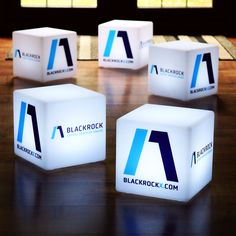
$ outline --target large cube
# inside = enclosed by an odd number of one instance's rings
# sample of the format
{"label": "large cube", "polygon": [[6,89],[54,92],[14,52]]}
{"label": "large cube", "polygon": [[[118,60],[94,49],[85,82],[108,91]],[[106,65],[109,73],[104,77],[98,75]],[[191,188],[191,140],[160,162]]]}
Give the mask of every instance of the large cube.
{"label": "large cube", "polygon": [[160,198],[174,200],[183,202],[187,202],[205,186],[211,181],[212,177],[214,125],[214,112],[205,110],[146,104],[125,115],[117,120],[117,135],[116,164],[116,191]]}
{"label": "large cube", "polygon": [[118,20],[114,20],[98,25],[98,39],[99,61],[99,66],[102,67],[123,68],[134,69],[138,69],[147,65],[148,63],[149,46],[152,44],[153,36],[153,23],[149,21]]}
{"label": "large cube", "polygon": [[68,78],[72,77],[76,74],[77,62],[77,36],[76,32],[72,31],[65,30],[46,27],[42,27],[44,28],[39,28],[15,31],[13,33],[13,72],[14,76],[22,77],[28,79],[44,82],[54,80]]}
{"label": "large cube", "polygon": [[211,95],[216,94],[218,89],[218,61],[219,59],[218,46],[204,43],[179,41],[171,41],[150,46],[150,52],[148,74],[148,81],[149,91],[151,94],[173,98],[183,100],[189,100]]}
{"label": "large cube", "polygon": [[105,96],[96,92],[88,90],[72,84],[66,84],[62,85],[48,86],[29,89],[20,89],[14,91],[14,148],[15,154],[30,162],[44,169],[48,170],[87,163],[100,161],[105,159],[105,143],[106,121],[106,107]]}

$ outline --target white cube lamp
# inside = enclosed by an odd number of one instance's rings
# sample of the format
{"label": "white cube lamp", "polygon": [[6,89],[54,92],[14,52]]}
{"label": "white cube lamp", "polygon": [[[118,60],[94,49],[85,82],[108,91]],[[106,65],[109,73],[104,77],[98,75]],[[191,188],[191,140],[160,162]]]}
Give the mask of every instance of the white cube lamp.
{"label": "white cube lamp", "polygon": [[152,43],[153,37],[153,23],[149,21],[120,20],[113,20],[108,22],[103,23],[98,26],[98,39],[99,61],[99,66],[102,67],[119,68],[134,69],[138,69],[147,65],[148,63],[148,59],[149,47]]}
{"label": "white cube lamp", "polygon": [[217,94],[218,86],[218,63],[219,57],[218,46],[205,43],[178,41],[174,41],[170,42],[167,42],[154,45],[150,47],[149,57],[148,80],[148,85],[150,94],[173,98],[186,101],[215,94]]}
{"label": "white cube lamp", "polygon": [[187,202],[212,180],[213,147],[214,129],[214,112],[205,110],[146,104],[123,116],[117,120],[117,135],[116,158],[116,191],[179,201]]}
{"label": "white cube lamp", "polygon": [[72,31],[46,27],[30,29],[25,30],[13,31],[13,72],[14,76],[25,78],[42,82],[73,77],[76,73],[77,63],[77,36],[76,32]]}
{"label": "white cube lamp", "polygon": [[106,115],[106,105],[105,96],[96,92],[71,84],[65,84],[63,85],[48,86],[29,89],[21,89],[14,91],[14,150],[16,155],[46,170],[48,170],[87,163],[100,161],[105,159]]}

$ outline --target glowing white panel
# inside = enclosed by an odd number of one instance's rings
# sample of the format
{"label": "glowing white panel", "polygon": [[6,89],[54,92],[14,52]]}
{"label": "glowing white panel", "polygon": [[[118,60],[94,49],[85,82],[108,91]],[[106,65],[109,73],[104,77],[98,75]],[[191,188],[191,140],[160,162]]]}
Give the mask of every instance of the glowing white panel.
{"label": "glowing white panel", "polygon": [[105,160],[105,143],[106,121],[106,105],[105,96],[96,92],[82,88],[78,86],[70,84],[64,85],[48,86],[36,88],[15,90],[14,93],[14,146],[15,154],[35,164],[44,169],[48,170],[87,163]]}
{"label": "glowing white panel", "polygon": [[61,8],[68,8],[72,7],[72,1],[64,0],[47,0],[47,3],[48,7]]}
{"label": "glowing white panel", "polygon": [[28,79],[35,80],[43,82],[60,79],[69,78],[73,77],[76,73],[77,63],[77,36],[76,32],[72,31],[65,30],[46,27],[38,28],[25,30],[13,31],[13,72],[14,76],[22,77]]}
{"label": "glowing white panel", "polygon": [[196,194],[211,181],[212,177],[214,125],[214,112],[206,110],[195,109],[146,104],[123,116],[117,120],[116,171],[116,190],[122,192],[154,197],[185,202],[189,201]]}
{"label": "glowing white panel", "polygon": [[183,100],[189,100],[216,94],[218,90],[218,69],[219,51],[217,45],[203,43],[183,41],[174,41],[170,42],[166,42],[154,45],[151,45],[149,54],[148,79],[149,92],[152,94],[167,97]]}
{"label": "glowing white panel", "polygon": [[114,20],[98,25],[98,40],[99,62],[99,67],[123,68],[134,69],[138,69],[147,65],[148,63],[149,46],[152,45],[153,39],[153,23],[149,21],[143,21],[121,20]]}

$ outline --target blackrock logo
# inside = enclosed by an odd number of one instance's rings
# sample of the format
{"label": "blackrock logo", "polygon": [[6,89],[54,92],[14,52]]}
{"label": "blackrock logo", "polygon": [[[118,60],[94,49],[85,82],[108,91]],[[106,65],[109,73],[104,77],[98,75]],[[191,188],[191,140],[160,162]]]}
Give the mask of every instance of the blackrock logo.
{"label": "blackrock logo", "polygon": [[15,49],[14,56],[14,58],[18,58],[24,60],[29,60],[35,62],[40,62],[40,55],[28,52],[23,51],[19,49]]}
{"label": "blackrock logo", "polygon": [[[52,75],[61,73],[70,72],[74,70],[73,67],[73,63],[70,49],[68,39],[66,38],[62,38],[60,39],[53,39],[51,43],[50,53],[47,68],[47,75]],[[67,64],[67,68],[57,70],[53,70],[54,68],[56,53],[58,49],[58,47],[62,47],[64,50],[65,57]]]}
{"label": "blackrock logo", "polygon": [[191,168],[196,165],[202,160],[207,157],[208,157],[208,153],[209,155],[213,150],[213,143],[211,142],[209,143],[200,149],[196,151],[195,150],[192,154],[191,163]]}
{"label": "blackrock logo", "polygon": [[67,138],[80,135],[85,135],[98,133],[103,131],[104,129],[104,123],[102,122],[96,122],[98,123],[80,124],[76,126],[72,126],[64,127],[60,125],[59,126],[55,126],[53,127],[51,139],[53,140],[57,138],[61,139],[62,138]]}
{"label": "blackrock logo", "polygon": [[161,76],[170,78],[179,79],[184,79],[184,71],[180,70],[178,70],[170,68],[166,68],[162,67],[158,68],[158,66],[154,64],[153,63],[150,67],[150,74],[154,76],[160,75]]}
{"label": "blackrock logo", "polygon": [[[21,104],[19,122],[18,126],[17,141],[17,148],[23,152],[24,152],[30,155],[39,159],[41,159],[41,148],[39,132],[37,119],[36,110],[35,106],[26,103],[22,101]],[[26,115],[30,116],[31,118],[32,127],[33,135],[35,146],[35,150],[31,150],[28,148],[24,146],[24,141],[25,125],[25,121]]]}
{"label": "blackrock logo", "polygon": [[[124,174],[126,177],[123,178],[123,182],[129,184],[133,184],[147,186],[153,188],[159,188],[169,190],[173,190],[178,191],[178,185],[169,182],[179,183],[178,178],[173,157],[170,143],[168,133],[166,132],[151,130],[150,136],[147,142],[150,142],[158,144],[162,160],[165,176],[167,182],[162,183],[153,181],[146,180],[129,177],[126,175],[132,176],[136,176],[136,171],[138,167],[144,145],[145,145],[148,130],[144,129],[137,128],[135,133],[129,154],[127,162],[125,167]],[[158,168],[162,167],[156,167],[158,172]]]}
{"label": "blackrock logo", "polygon": [[153,44],[153,40],[151,39],[147,39],[149,40],[141,41],[140,40],[139,47],[141,49],[148,47]]}
{"label": "blackrock logo", "polygon": [[[212,64],[211,53],[206,53],[202,54],[199,54],[196,56],[192,78],[190,89],[190,94],[192,94],[207,91],[215,88],[215,82]],[[205,64],[207,71],[207,77],[209,77],[204,79],[208,79],[209,85],[210,86],[206,86],[197,88],[197,82],[200,68],[203,63]]]}
{"label": "blackrock logo", "polygon": [[[129,64],[134,62],[131,48],[128,36],[127,31],[122,31],[110,30],[108,36],[103,56],[103,61],[106,62],[125,63]],[[125,53],[126,51],[126,55],[127,59],[120,59],[110,58],[111,50],[112,52],[113,45],[115,38],[121,38],[123,42]]]}
{"label": "blackrock logo", "polygon": [[64,138],[64,133],[62,127],[63,126],[55,126],[53,129],[53,130],[52,134],[51,139],[55,139],[56,132],[58,129],[61,138]]}
{"label": "blackrock logo", "polygon": [[159,74],[158,71],[157,65],[152,64],[151,66],[150,73],[150,74],[154,75],[158,75]]}

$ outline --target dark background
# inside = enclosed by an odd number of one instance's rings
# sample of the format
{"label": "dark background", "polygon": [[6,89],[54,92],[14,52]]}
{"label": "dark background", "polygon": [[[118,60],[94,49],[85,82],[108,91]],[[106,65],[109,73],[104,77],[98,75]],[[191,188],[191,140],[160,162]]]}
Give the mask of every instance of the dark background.
{"label": "dark background", "polygon": [[20,8],[20,0],[9,0],[1,2],[0,27],[0,36],[11,36],[12,31],[21,29],[41,27],[45,26],[75,30],[78,34],[85,35],[97,35],[97,30],[98,24],[114,19],[146,20],[154,22],[154,34],[168,34],[172,35],[179,34],[192,35],[209,34],[214,35],[221,34],[227,36],[235,36],[236,31],[233,26],[234,22],[233,16],[235,10],[233,6],[233,0],[213,0],[213,8],[183,9],[137,9],[137,0],[104,0],[98,1],[98,7],[95,9],[80,9],[76,8],[72,9],[44,8]]}

